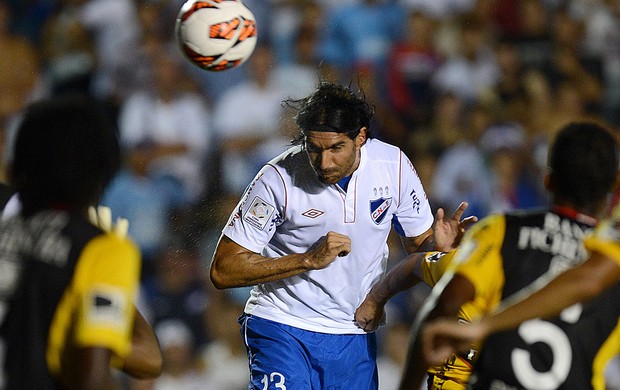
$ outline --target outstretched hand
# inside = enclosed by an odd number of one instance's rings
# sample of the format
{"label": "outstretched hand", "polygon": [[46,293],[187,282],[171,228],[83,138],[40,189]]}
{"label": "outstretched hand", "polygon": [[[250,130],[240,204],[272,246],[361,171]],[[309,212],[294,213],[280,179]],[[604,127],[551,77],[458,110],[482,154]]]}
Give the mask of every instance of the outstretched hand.
{"label": "outstretched hand", "polygon": [[445,219],[444,211],[441,207],[437,211],[433,228],[433,233],[436,250],[447,252],[457,248],[466,230],[479,219],[475,216],[471,216],[463,219],[461,219],[464,212],[468,206],[468,202],[461,202],[450,219]]}

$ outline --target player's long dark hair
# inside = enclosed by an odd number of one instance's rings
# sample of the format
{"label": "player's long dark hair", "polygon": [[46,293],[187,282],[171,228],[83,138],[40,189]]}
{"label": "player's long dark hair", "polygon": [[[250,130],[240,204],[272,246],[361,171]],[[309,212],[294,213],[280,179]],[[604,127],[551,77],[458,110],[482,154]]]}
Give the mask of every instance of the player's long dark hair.
{"label": "player's long dark hair", "polygon": [[36,102],[28,107],[18,130],[13,163],[10,172],[11,182],[21,198],[24,215],[29,215],[46,208],[53,207],[82,211],[97,202],[103,191],[120,166],[120,149],[113,120],[94,102],[82,96],[70,95]]}
{"label": "player's long dark hair", "polygon": [[549,153],[549,165],[553,190],[556,198],[569,201],[577,208],[586,210],[599,202],[603,202],[614,186],[618,169],[618,146],[614,137],[610,132],[596,123],[584,122],[568,124],[559,131]]}
{"label": "player's long dark hair", "polygon": [[295,118],[301,134],[293,140],[292,144],[301,144],[309,131],[317,131],[345,133],[353,140],[359,133],[361,127],[367,127],[367,138],[373,138],[370,126],[370,121],[374,113],[374,108],[366,102],[363,93],[356,94],[351,88],[326,81],[322,81],[311,95],[301,99],[290,99],[283,102],[286,106],[297,111]]}

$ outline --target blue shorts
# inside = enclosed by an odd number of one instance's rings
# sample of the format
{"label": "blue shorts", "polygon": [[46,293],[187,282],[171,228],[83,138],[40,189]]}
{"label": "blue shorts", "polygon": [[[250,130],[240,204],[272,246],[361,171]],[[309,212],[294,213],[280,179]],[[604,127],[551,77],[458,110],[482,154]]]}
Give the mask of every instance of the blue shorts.
{"label": "blue shorts", "polygon": [[239,319],[243,339],[248,353],[250,368],[250,381],[248,389],[296,390],[300,389],[343,390],[376,390],[378,386],[378,375],[376,363],[377,351],[377,339],[375,334],[351,334],[339,335],[319,333],[305,330],[249,315],[242,315]]}

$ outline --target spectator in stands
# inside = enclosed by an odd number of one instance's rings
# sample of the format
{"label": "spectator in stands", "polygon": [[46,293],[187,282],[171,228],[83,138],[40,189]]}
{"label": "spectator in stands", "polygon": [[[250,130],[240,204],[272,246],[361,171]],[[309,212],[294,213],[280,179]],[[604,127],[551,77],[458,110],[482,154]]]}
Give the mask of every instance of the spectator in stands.
{"label": "spectator in stands", "polygon": [[0,64],[0,122],[5,121],[22,110],[32,97],[37,85],[41,80],[41,74],[39,66],[39,54],[34,44],[26,38],[13,33],[10,28],[13,18],[7,1],[0,1],[0,51],[4,54]]}
{"label": "spectator in stands", "polygon": [[430,197],[436,202],[435,206],[447,209],[456,209],[461,201],[467,201],[469,205],[468,212],[480,217],[488,214],[491,191],[489,179],[489,173],[484,154],[479,143],[480,138],[485,129],[493,122],[493,117],[486,107],[479,105],[460,118],[467,118],[466,123],[462,128],[461,138],[446,149],[439,157],[432,181],[433,192]]}
{"label": "spectator in stands", "polygon": [[215,102],[214,121],[214,127],[218,138],[221,155],[222,183],[223,192],[237,198],[258,171],[263,164],[273,157],[273,152],[265,155],[257,153],[258,147],[275,141],[274,148],[283,152],[290,140],[282,137],[280,130],[283,110],[281,103],[286,97],[286,93],[275,81],[272,74],[273,58],[272,48],[268,45],[260,45],[255,48],[254,52],[246,64],[250,76],[249,80],[241,82],[228,90]]}
{"label": "spectator in stands", "polygon": [[163,321],[171,318],[182,320],[190,329],[195,353],[210,340],[204,321],[209,299],[209,292],[206,287],[203,268],[201,267],[198,249],[189,239],[172,236],[166,241],[157,259],[157,267],[155,274],[142,282],[140,290],[140,306],[145,317],[155,327]]}
{"label": "spectator in stands", "polygon": [[248,369],[247,352],[242,340],[239,336],[239,328],[233,325],[236,321],[245,304],[245,300],[249,294],[249,289],[237,289],[246,294],[237,296],[232,291],[214,291],[213,296],[206,314],[206,324],[208,328],[208,333],[212,336],[212,340],[201,351],[201,356],[206,382],[210,384],[209,390],[243,390],[248,388]]}
{"label": "spectator in stands", "polygon": [[148,147],[147,151],[150,158],[147,164],[148,175],[166,176],[177,181],[189,201],[189,205],[197,201],[205,190],[204,167],[209,151],[211,132],[211,119],[210,112],[202,96],[189,89],[185,76],[181,71],[180,62],[183,58],[178,50],[169,50],[157,51],[151,60],[153,65],[153,80],[151,88],[140,90],[124,101],[120,108],[119,119],[120,138],[124,150],[128,152],[137,147]]}
{"label": "spectator in stands", "polygon": [[401,6],[390,1],[380,0],[363,0],[352,4],[332,9],[326,15],[325,28],[323,32],[320,52],[322,58],[326,63],[333,64],[344,70],[344,75],[348,74],[356,68],[362,66],[368,66],[382,70],[385,65],[389,51],[394,43],[402,34],[406,19],[406,13]]}
{"label": "spectator in stands", "polygon": [[441,57],[435,46],[434,38],[437,26],[437,21],[425,13],[418,11],[413,11],[408,14],[407,28],[405,34],[395,45],[390,52],[387,64],[387,92],[389,96],[392,110],[396,111],[409,127],[423,124],[427,124],[430,118],[434,101],[434,95],[430,80],[441,63]]}
{"label": "spectator in stands", "polygon": [[475,103],[486,91],[493,88],[499,80],[499,71],[489,38],[489,32],[483,26],[481,22],[474,17],[464,17],[460,23],[459,50],[446,60],[439,68],[432,78],[433,88],[439,93],[454,93],[468,106]]}
{"label": "spectator in stands", "polygon": [[193,352],[194,348],[194,342],[191,330],[182,320],[176,319],[165,319],[154,328],[162,350],[163,363],[161,376],[153,381],[152,386],[152,390],[197,390],[212,389],[209,383],[206,379],[198,366]]}
{"label": "spectator in stands", "polygon": [[143,256],[142,279],[148,278],[154,274],[156,258],[161,252],[171,229],[171,221],[177,217],[179,210],[183,210],[189,201],[185,193],[174,179],[164,175],[149,174],[148,169],[151,156],[152,145],[145,141],[126,151],[123,167],[107,188],[100,203],[111,208],[114,218],[122,217],[132,221],[129,225],[129,234],[140,248]]}
{"label": "spectator in stands", "polygon": [[92,92],[97,98],[115,103],[117,88],[119,88],[119,75],[124,72],[131,72],[131,56],[137,51],[140,25],[138,19],[136,5],[133,0],[87,0],[80,9],[80,18],[82,23],[93,37],[97,61]]}

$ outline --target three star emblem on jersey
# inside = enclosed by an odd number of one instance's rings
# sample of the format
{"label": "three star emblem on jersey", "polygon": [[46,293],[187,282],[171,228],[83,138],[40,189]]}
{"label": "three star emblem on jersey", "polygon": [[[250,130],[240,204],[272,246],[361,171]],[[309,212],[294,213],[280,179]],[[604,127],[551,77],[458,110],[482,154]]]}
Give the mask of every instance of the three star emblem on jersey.
{"label": "three star emblem on jersey", "polygon": [[384,218],[392,202],[392,197],[386,198],[381,197],[377,199],[370,201],[370,212],[371,218],[376,225],[380,224]]}
{"label": "three star emblem on jersey", "polygon": [[269,221],[276,208],[259,197],[257,195],[252,201],[251,205],[246,211],[243,216],[244,221],[245,221],[252,226],[260,230],[263,230]]}

